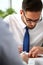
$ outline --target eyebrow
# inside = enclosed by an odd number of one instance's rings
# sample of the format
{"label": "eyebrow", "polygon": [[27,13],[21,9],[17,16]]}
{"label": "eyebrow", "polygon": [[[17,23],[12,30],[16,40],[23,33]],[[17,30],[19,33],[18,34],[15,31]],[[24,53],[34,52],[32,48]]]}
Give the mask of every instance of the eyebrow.
{"label": "eyebrow", "polygon": [[28,20],[31,21],[38,21],[39,19],[39,18],[35,20],[29,19],[31,18],[26,18],[27,22]]}

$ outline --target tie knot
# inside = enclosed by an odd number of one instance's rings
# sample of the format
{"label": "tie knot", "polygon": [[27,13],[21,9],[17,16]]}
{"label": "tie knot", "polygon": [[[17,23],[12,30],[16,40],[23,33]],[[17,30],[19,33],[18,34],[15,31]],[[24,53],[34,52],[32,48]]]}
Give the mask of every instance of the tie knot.
{"label": "tie knot", "polygon": [[26,25],[25,29],[28,31],[28,27]]}

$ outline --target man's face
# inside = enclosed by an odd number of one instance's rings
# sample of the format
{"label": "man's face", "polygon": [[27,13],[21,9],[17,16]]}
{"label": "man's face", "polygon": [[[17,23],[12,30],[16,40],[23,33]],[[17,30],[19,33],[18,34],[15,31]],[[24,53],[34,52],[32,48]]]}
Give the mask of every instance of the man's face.
{"label": "man's face", "polygon": [[23,22],[27,25],[29,29],[33,29],[36,25],[38,22],[39,21],[41,12],[35,12],[25,11],[27,12],[22,12],[22,15],[21,15]]}

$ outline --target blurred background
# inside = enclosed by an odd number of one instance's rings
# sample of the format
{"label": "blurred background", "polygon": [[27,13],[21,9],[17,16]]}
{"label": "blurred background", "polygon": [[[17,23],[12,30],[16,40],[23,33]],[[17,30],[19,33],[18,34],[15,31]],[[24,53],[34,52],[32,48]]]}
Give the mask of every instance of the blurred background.
{"label": "blurred background", "polygon": [[[22,5],[22,0],[0,0],[0,17],[4,18],[5,17],[10,14],[15,13],[15,14],[19,13],[20,10]],[[43,15],[43,10],[42,12],[42,17]],[[42,1],[43,3],[43,0]]]}

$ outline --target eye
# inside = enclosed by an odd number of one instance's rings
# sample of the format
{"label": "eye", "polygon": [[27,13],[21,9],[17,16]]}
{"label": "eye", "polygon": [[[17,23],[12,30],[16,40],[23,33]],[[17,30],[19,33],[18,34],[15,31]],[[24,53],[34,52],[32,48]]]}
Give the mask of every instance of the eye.
{"label": "eye", "polygon": [[26,19],[26,21],[33,21],[30,19]]}

